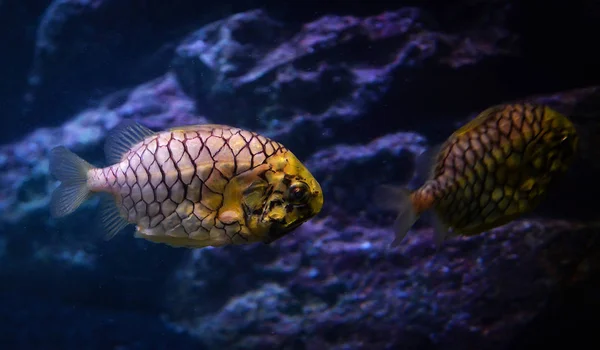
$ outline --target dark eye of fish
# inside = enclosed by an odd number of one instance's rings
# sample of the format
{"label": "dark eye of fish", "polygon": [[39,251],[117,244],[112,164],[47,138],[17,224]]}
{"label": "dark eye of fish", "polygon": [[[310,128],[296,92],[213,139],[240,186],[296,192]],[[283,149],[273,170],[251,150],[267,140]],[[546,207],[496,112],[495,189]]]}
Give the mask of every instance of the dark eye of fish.
{"label": "dark eye of fish", "polygon": [[289,201],[295,204],[304,204],[308,201],[309,197],[309,188],[307,184],[302,182],[292,184],[289,189],[288,195]]}

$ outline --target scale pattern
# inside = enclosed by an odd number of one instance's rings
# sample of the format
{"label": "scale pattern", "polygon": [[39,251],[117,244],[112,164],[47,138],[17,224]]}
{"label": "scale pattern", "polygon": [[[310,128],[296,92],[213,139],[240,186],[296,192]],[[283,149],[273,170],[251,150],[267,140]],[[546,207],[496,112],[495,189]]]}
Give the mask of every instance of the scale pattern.
{"label": "scale pattern", "polygon": [[[537,206],[544,196],[551,180],[558,174],[566,171],[574,153],[577,139],[574,127],[568,119],[547,107],[531,104],[511,104],[496,107],[486,120],[476,125],[460,129],[448,139],[439,152],[433,176],[422,188],[414,193],[412,199],[418,209],[431,203],[443,223],[458,233],[468,235],[475,234],[508,222]],[[569,142],[563,143],[568,138]]]}
{"label": "scale pattern", "polygon": [[241,226],[239,222],[227,222],[226,215],[218,215],[224,204],[226,187],[235,176],[264,165],[269,158],[287,151],[282,145],[255,133],[231,127],[206,125],[201,127],[176,129],[163,132],[147,138],[124,155],[121,162],[109,167],[95,170],[97,183],[105,183],[111,188],[122,215],[127,221],[138,225],[138,235],[143,235],[147,238],[168,236],[185,240],[235,243],[246,239],[240,234]]}

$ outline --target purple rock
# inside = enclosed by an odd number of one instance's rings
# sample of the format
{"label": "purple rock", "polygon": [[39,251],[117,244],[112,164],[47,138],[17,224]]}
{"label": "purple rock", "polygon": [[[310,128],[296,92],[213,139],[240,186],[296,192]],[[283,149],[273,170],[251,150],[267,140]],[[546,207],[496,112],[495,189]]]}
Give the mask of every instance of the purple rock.
{"label": "purple rock", "polygon": [[[348,126],[367,126],[360,121],[387,92],[394,77],[413,69],[418,70],[429,65],[448,65],[452,67],[474,64],[489,57],[511,54],[511,45],[493,45],[495,41],[511,35],[496,29],[475,42],[458,35],[441,34],[433,30],[435,26],[424,12],[416,8],[405,8],[366,18],[347,16],[325,16],[298,29],[276,21],[260,10],[237,14],[225,19],[208,25],[193,33],[178,47],[173,65],[184,91],[197,100],[199,112],[211,116],[218,116],[218,121],[263,130],[267,135],[275,137],[304,157],[324,146],[333,144],[341,134],[350,141],[365,141],[365,135],[356,134],[361,129]],[[248,42],[249,37],[260,38],[258,42]],[[473,48],[465,53],[465,45]]]}
{"label": "purple rock", "polygon": [[[157,309],[162,304],[168,325],[194,336],[209,349],[303,348],[316,349],[410,348],[477,349],[506,349],[512,338],[542,312],[551,294],[578,280],[585,281],[600,265],[600,245],[595,230],[560,206],[558,215],[534,214],[475,237],[449,239],[437,253],[428,221],[414,228],[399,248],[391,249],[393,213],[379,212],[369,200],[374,187],[385,182],[417,186],[414,176],[415,158],[434,142],[435,132],[446,135],[479,112],[480,100],[471,101],[466,91],[492,89],[487,99],[497,103],[511,100],[496,95],[496,86],[487,84],[492,60],[517,56],[516,36],[506,28],[508,2],[475,2],[477,8],[490,6],[488,17],[446,30],[442,21],[424,10],[407,8],[366,17],[328,15],[299,27],[275,19],[260,10],[240,13],[207,25],[189,35],[178,45],[169,70],[141,85],[115,93],[56,127],[41,127],[13,143],[0,147],[0,273],[12,280],[25,273],[31,284],[42,285],[68,299],[99,305],[105,301],[93,300],[101,287],[103,293],[117,295],[110,307]],[[158,130],[177,125],[218,122],[247,127],[275,138],[293,150],[317,177],[325,192],[325,208],[319,216],[274,243],[187,251],[154,245],[125,234],[101,245],[91,238],[102,230],[90,223],[98,201],[90,201],[69,218],[57,221],[48,218],[48,198],[56,183],[48,175],[48,150],[61,143],[96,165],[103,165],[102,143],[109,129],[128,117]],[[574,117],[587,137],[582,167],[589,170],[596,161],[592,139],[598,124],[599,87],[591,87],[533,96],[517,93],[517,98],[546,103]],[[62,2],[55,6],[73,6],[77,18],[98,3]],[[570,203],[564,192],[581,193],[569,187],[549,203]],[[574,172],[579,181],[568,181],[568,185],[581,185],[584,172]],[[56,15],[44,36],[61,23]],[[77,272],[76,289],[70,279]]]}

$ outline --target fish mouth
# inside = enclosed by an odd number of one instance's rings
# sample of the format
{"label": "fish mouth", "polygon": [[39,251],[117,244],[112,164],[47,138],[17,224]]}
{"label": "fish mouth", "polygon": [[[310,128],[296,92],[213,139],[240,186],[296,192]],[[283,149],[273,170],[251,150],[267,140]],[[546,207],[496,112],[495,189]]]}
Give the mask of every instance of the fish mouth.
{"label": "fish mouth", "polygon": [[297,228],[303,224],[307,220],[298,220],[293,223],[288,225],[283,222],[274,222],[266,237],[263,242],[266,244],[269,244],[277,240],[290,233]]}

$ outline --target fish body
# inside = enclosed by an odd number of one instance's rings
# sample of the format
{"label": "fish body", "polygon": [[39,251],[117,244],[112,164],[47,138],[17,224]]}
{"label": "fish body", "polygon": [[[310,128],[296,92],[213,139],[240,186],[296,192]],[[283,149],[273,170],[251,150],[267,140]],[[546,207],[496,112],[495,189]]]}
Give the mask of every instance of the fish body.
{"label": "fish body", "polygon": [[423,213],[429,210],[433,210],[437,244],[441,243],[450,231],[455,235],[474,235],[505,224],[536,208],[544,198],[553,180],[567,171],[574,157],[579,142],[575,127],[566,117],[546,106],[526,103],[514,103],[495,106],[487,109],[451,135],[441,146],[435,157],[426,182],[414,192],[396,188],[387,191],[387,196],[394,196],[393,202],[402,209],[395,222],[396,238],[393,245],[399,244],[410,228]]}
{"label": "fish body", "polygon": [[53,195],[51,202],[51,212],[56,218],[69,214],[94,193],[108,193],[113,197],[106,205],[102,215],[109,239],[129,224],[136,224],[136,237],[172,246],[194,248],[258,242],[270,243],[288,233],[320,212],[323,202],[323,195],[319,183],[296,157],[283,145],[256,133],[224,125],[198,125],[175,128],[161,132],[155,132],[135,122],[123,122],[108,135],[105,150],[110,167],[98,168],[92,166],[62,146],[51,150],[50,171],[62,182]]}

